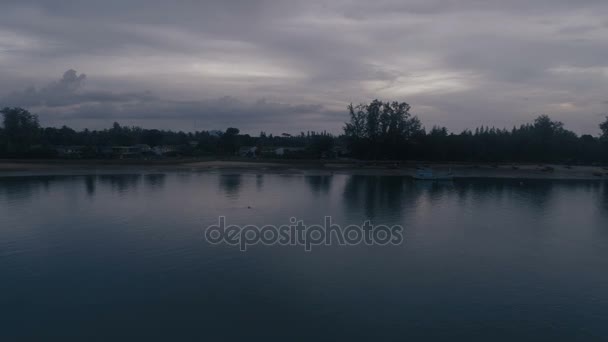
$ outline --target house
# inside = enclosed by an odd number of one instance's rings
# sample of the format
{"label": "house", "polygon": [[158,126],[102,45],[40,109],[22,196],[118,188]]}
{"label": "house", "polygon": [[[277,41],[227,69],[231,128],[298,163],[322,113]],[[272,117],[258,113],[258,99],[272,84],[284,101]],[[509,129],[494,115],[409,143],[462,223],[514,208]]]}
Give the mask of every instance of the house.
{"label": "house", "polygon": [[140,153],[144,154],[151,153],[152,151],[151,147],[149,145],[145,144],[139,144],[132,146],[133,150]]}
{"label": "house", "polygon": [[177,154],[179,150],[174,146],[155,146],[152,150],[153,153],[157,156],[169,156]]}
{"label": "house", "polygon": [[82,156],[82,151],[84,147],[82,146],[56,146],[54,148],[56,152],[59,157],[70,158],[78,158]]}
{"label": "house", "polygon": [[257,150],[257,154],[259,155],[266,156],[271,156],[275,155],[275,148],[271,146],[263,146]]}
{"label": "house", "polygon": [[257,152],[258,148],[255,146],[244,146],[239,148],[238,155],[242,157],[248,157],[252,158],[257,156]]}
{"label": "house", "polygon": [[303,147],[277,147],[279,148],[275,148],[274,153],[275,155],[282,156],[288,154],[305,151],[305,148]]}
{"label": "house", "polygon": [[145,144],[137,144],[139,145],[127,146],[112,146],[111,148],[113,156],[122,159],[127,159],[147,157],[154,155],[154,153],[150,146]]}

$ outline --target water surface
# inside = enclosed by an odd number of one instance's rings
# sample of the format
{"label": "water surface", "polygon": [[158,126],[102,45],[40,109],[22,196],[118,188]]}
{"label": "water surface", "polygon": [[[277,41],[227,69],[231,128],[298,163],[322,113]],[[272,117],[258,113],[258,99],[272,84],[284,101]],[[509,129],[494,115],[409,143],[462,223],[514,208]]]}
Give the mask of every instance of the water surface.
{"label": "water surface", "polygon": [[[271,174],[218,172],[186,173],[177,172],[0,178],[0,341],[72,340],[77,341],[204,341],[247,340],[265,336],[267,340],[368,340],[487,341],[535,340],[539,341],[608,340],[608,186],[600,182],[485,180],[435,184],[415,182],[401,177],[373,176]],[[405,227],[405,242],[399,246],[320,246],[307,253],[301,246],[254,246],[244,253],[231,246],[206,244],[202,230],[222,215],[232,224],[286,224],[292,215],[311,223],[322,223],[324,215],[331,215],[338,224],[360,224],[367,218],[378,224],[399,224]]]}

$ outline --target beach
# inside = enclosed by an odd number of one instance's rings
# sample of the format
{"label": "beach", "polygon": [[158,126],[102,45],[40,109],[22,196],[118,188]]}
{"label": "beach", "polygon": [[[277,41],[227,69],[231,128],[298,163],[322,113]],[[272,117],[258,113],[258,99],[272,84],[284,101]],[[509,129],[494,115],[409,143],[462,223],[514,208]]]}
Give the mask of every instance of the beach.
{"label": "beach", "polygon": [[608,167],[598,166],[579,166],[544,164],[437,163],[421,162],[351,161],[297,160],[216,160],[172,159],[170,160],[10,160],[0,160],[0,176],[57,174],[88,173],[190,171],[227,170],[225,171],[307,174],[345,174],[378,175],[413,176],[419,168],[430,168],[437,172],[452,172],[455,179],[494,178],[509,179],[608,180]]}

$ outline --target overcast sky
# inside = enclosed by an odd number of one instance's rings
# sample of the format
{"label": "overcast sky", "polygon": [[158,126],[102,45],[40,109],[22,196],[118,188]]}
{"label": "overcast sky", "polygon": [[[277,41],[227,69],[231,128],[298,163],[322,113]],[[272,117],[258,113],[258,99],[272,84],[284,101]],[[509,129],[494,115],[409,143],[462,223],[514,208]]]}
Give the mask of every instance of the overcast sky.
{"label": "overcast sky", "polygon": [[0,106],[23,106],[40,115],[42,125],[106,128],[114,121],[146,127],[194,130],[239,127],[244,132],[257,134],[261,130],[275,133],[325,129],[338,134],[347,118],[345,105],[379,99],[409,102],[426,127],[444,124],[451,132],[481,125],[509,128],[531,120],[539,114],[547,113],[578,133],[598,134],[598,126],[608,111],[608,0],[326,0],[240,0],[206,1],[127,0],[81,1],[55,0],[0,0]]}

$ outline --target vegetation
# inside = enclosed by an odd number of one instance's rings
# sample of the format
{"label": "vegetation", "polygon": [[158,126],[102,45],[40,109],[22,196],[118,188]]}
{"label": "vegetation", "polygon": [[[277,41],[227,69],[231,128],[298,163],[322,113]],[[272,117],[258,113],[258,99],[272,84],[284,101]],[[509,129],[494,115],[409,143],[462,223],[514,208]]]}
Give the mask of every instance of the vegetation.
{"label": "vegetation", "polygon": [[606,120],[602,123],[600,124],[600,128],[602,132],[601,138],[603,142],[608,142],[608,117],[606,117]]}
{"label": "vegetation", "polygon": [[45,158],[63,156],[59,151],[61,147],[71,146],[78,149],[77,158],[111,157],[106,152],[114,146],[144,145],[153,148],[162,147],[172,152],[164,155],[191,156],[237,156],[241,147],[257,147],[256,156],[264,156],[266,152],[278,147],[299,148],[297,152],[282,156],[288,158],[329,158],[343,156],[369,160],[418,160],[441,161],[496,162],[554,162],[574,164],[608,163],[608,117],[599,126],[602,134],[598,137],[587,135],[579,136],[548,116],[543,114],[532,122],[509,130],[485,127],[480,127],[458,133],[451,133],[444,127],[433,127],[427,132],[418,118],[410,114],[411,106],[403,102],[384,102],[375,100],[368,104],[348,105],[350,120],[344,125],[344,135],[334,136],[325,132],[308,132],[293,136],[286,134],[275,136],[262,132],[256,137],[240,133],[239,129],[232,127],[223,132],[217,131],[180,132],[134,127],[124,127],[116,122],[110,129],[77,131],[65,126],[60,128],[40,127],[37,116],[22,108],[5,108],[0,111],[3,116],[3,124],[0,128],[0,158]]}
{"label": "vegetation", "polygon": [[478,127],[473,130],[466,130],[458,134],[451,133],[444,127],[434,127],[428,132],[421,126],[420,121],[409,114],[410,106],[406,103],[386,103],[376,100],[368,104],[364,104],[354,107],[349,105],[350,122],[345,125],[344,132],[354,157],[368,159],[407,159],[437,161],[506,162],[530,162],[595,163],[608,161],[608,118],[599,126],[603,133],[599,139],[589,135],[577,136],[574,132],[567,130],[561,122],[553,121],[548,115],[542,115],[536,118],[533,123],[521,125],[510,130],[485,127]]}
{"label": "vegetation", "polygon": [[350,122],[345,125],[344,132],[352,152],[357,157],[369,159],[407,159],[413,143],[424,134],[421,124],[417,117],[412,117],[409,112],[411,108],[409,104],[395,102],[385,103],[375,100],[369,104],[361,104],[355,107],[351,104],[348,108],[350,115]]}
{"label": "vegetation", "polygon": [[319,158],[322,152],[330,148],[334,138],[326,133],[309,132],[294,136],[289,135],[275,136],[261,132],[259,137],[252,137],[247,134],[240,134],[239,129],[230,127],[224,132],[217,131],[177,132],[172,131],[122,126],[115,122],[111,129],[77,131],[65,126],[58,128],[48,127],[42,128],[38,125],[38,117],[21,108],[3,108],[0,112],[3,116],[3,124],[0,128],[0,158],[50,158],[62,156],[58,151],[65,147],[71,147],[79,152],[71,157],[92,158],[113,157],[112,152],[107,152],[109,147],[145,145],[151,148],[164,147],[164,156],[234,156],[242,146],[271,147],[308,147],[305,151],[296,155],[291,155],[286,157]]}

